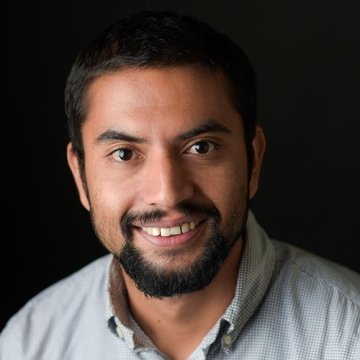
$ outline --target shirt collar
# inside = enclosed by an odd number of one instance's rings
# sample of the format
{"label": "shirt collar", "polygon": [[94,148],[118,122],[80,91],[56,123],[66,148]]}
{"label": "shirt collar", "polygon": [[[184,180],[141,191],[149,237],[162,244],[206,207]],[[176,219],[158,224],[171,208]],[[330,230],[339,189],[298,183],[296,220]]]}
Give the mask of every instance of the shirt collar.
{"label": "shirt collar", "polygon": [[246,229],[246,239],[244,245],[244,250],[240,264],[235,295],[232,301],[221,318],[229,324],[226,331],[226,337],[223,342],[225,347],[229,347],[236,339],[250,318],[259,306],[264,297],[270,282],[275,264],[275,252],[273,246],[264,230],[260,227],[251,211],[249,211]]}

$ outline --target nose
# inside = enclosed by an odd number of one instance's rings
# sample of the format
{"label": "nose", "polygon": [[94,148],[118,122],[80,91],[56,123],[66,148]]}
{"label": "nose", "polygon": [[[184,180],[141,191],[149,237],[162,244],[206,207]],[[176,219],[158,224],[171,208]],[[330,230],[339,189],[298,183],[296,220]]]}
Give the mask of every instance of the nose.
{"label": "nose", "polygon": [[142,170],[142,197],[144,202],[148,205],[156,206],[163,209],[169,209],[173,208],[180,203],[191,198],[194,192],[194,188],[190,176],[181,160],[176,156],[166,153],[158,153],[148,158]]}

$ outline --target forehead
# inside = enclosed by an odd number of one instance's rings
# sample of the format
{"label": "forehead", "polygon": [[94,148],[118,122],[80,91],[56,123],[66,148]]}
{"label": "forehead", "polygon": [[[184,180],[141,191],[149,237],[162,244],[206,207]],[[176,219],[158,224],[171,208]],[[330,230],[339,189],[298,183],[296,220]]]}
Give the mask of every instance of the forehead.
{"label": "forehead", "polygon": [[132,68],[105,74],[95,79],[89,86],[87,96],[87,114],[84,127],[95,126],[112,128],[120,126],[130,128],[140,125],[150,127],[163,126],[173,124],[186,127],[190,127],[193,122],[210,119],[228,121],[234,118],[239,123],[240,116],[232,102],[230,97],[227,83],[223,75],[219,71],[213,72],[208,69],[192,66],[183,66],[181,67],[151,68]]}

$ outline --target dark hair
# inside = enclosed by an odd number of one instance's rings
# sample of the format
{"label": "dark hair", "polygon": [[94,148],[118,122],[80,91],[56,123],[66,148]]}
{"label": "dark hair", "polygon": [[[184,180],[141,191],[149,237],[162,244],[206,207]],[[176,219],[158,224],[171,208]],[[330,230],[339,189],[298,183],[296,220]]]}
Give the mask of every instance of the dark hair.
{"label": "dark hair", "polygon": [[228,85],[230,95],[244,122],[245,140],[250,161],[252,157],[251,142],[255,133],[256,111],[256,80],[254,71],[250,62],[242,49],[225,35],[216,31],[208,25],[189,16],[182,16],[166,11],[143,11],[125,17],[105,30],[97,37],[92,40],[89,44],[77,57],[68,76],[65,92],[65,107],[68,120],[68,128],[70,140],[81,163],[83,166],[83,146],[81,134],[81,128],[86,116],[86,92],[89,85],[94,79],[103,74],[126,68],[137,68],[164,67],[188,65],[197,65],[215,71],[219,71],[224,75]]}

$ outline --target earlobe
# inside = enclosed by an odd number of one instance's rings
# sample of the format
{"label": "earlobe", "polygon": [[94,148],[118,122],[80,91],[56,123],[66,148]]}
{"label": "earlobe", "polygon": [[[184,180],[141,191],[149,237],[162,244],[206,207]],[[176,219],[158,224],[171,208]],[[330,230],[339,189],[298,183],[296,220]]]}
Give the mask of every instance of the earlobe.
{"label": "earlobe", "polygon": [[266,141],[264,133],[261,127],[257,125],[256,129],[256,133],[254,138],[252,142],[253,154],[252,170],[250,176],[251,176],[249,184],[249,194],[250,200],[256,193],[258,188],[263,158],[266,146]]}
{"label": "earlobe", "polygon": [[76,187],[77,187],[81,203],[88,211],[90,210],[90,206],[85,186],[81,173],[79,162],[78,158],[74,150],[72,143],[67,144],[67,158],[68,164],[70,168],[75,181]]}

